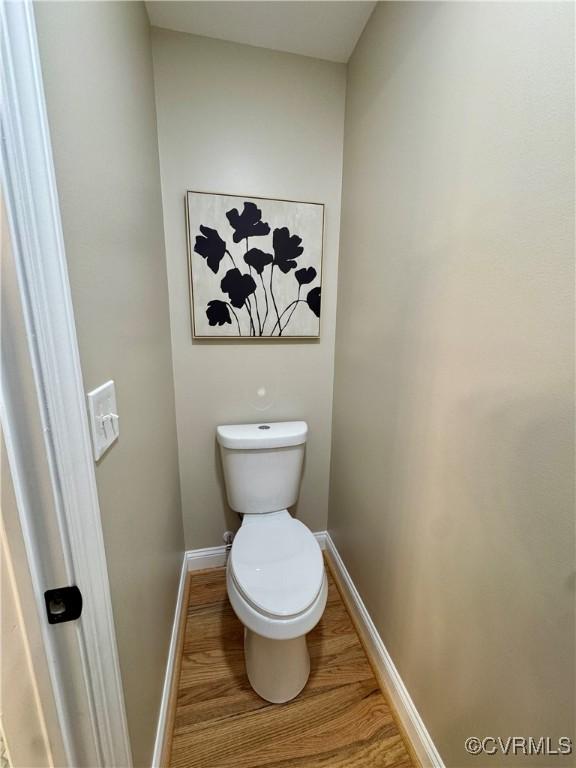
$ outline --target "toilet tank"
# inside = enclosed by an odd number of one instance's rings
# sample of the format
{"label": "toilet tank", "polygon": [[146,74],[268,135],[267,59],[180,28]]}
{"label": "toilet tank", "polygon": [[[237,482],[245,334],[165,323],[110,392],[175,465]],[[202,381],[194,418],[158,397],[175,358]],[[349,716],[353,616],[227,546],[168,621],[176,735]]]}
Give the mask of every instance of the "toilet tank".
{"label": "toilet tank", "polygon": [[276,422],[241,425],[227,425],[217,427],[217,440],[220,446],[227,496],[230,507],[239,513],[254,514],[284,510],[296,503],[298,497],[307,433],[307,424],[302,421],[292,422]]}

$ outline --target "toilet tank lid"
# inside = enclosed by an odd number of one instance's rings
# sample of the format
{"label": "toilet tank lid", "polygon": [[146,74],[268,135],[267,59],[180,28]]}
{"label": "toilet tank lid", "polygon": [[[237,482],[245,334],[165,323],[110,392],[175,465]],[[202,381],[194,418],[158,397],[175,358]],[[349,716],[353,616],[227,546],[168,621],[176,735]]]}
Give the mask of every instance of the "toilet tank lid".
{"label": "toilet tank lid", "polygon": [[237,450],[253,450],[295,446],[306,442],[308,428],[306,422],[300,421],[292,422],[259,422],[254,424],[232,425],[217,426],[217,439],[219,444],[225,448]]}

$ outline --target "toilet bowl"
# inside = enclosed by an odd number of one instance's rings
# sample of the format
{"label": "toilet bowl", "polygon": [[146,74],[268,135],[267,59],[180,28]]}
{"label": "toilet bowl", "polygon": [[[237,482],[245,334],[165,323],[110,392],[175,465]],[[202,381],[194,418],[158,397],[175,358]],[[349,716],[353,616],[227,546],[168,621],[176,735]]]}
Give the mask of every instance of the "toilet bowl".
{"label": "toilet bowl", "polygon": [[227,590],[232,607],[245,628],[244,646],[247,675],[254,690],[263,698],[274,703],[283,703],[297,696],[307,682],[310,665],[305,635],[319,622],[325,608],[327,596],[327,582],[320,549],[314,536],[302,523],[292,518],[287,510],[254,517],[245,516],[243,523],[235,538],[227,565]]}
{"label": "toilet bowl", "polygon": [[321,550],[314,536],[304,524],[292,517],[287,508],[297,500],[307,429],[305,422],[280,423],[218,427],[217,435],[221,450],[227,493],[230,505],[243,515],[242,524],[234,539],[227,565],[227,592],[232,607],[244,627],[244,651],[247,676],[254,690],[267,701],[278,703],[289,701],[299,694],[308,680],[311,665],[305,636],[320,620],[327,601],[327,582]]}

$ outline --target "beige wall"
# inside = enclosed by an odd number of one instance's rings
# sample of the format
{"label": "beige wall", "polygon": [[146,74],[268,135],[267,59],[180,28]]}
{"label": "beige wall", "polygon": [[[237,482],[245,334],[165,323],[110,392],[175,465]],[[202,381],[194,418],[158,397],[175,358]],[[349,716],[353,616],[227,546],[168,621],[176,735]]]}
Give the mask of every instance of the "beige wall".
{"label": "beige wall", "polygon": [[[298,515],[313,531],[326,528],[331,427],[334,341],[345,78],[343,65],[153,28],[153,50],[169,287],[183,513],[187,548],[221,545],[223,530],[237,527],[239,519],[225,504],[214,430],[220,423],[305,419],[311,428]],[[191,338],[183,196],[188,189],[320,202],[326,203],[321,334],[320,343],[236,342],[193,342]],[[263,386],[269,394],[261,403],[255,391]]]}
{"label": "beige wall", "polygon": [[467,758],[462,745],[468,735],[574,735],[574,586],[572,317],[573,313],[573,6],[559,3],[384,3],[378,5],[349,64],[338,305],[330,530],[395,663],[448,766],[507,764],[505,758]]}
{"label": "beige wall", "polygon": [[116,383],[121,438],[98,463],[97,479],[122,672],[135,765],[150,765],[183,549],[166,274],[149,27],[142,3],[85,3],[39,3],[36,8],[40,47],[84,381],[87,391],[113,377]]}

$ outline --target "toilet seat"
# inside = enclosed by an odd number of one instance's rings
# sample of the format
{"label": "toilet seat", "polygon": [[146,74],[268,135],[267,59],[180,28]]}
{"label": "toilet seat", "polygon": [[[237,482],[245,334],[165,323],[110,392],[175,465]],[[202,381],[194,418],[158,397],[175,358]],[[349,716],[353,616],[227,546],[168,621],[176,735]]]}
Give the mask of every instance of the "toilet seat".
{"label": "toilet seat", "polygon": [[287,510],[278,512],[246,516],[240,529],[236,534],[229,558],[229,572],[239,595],[254,609],[265,616],[283,620],[301,615],[315,603],[322,589],[324,580],[324,567],[321,550],[314,536],[306,526],[291,516]]}

